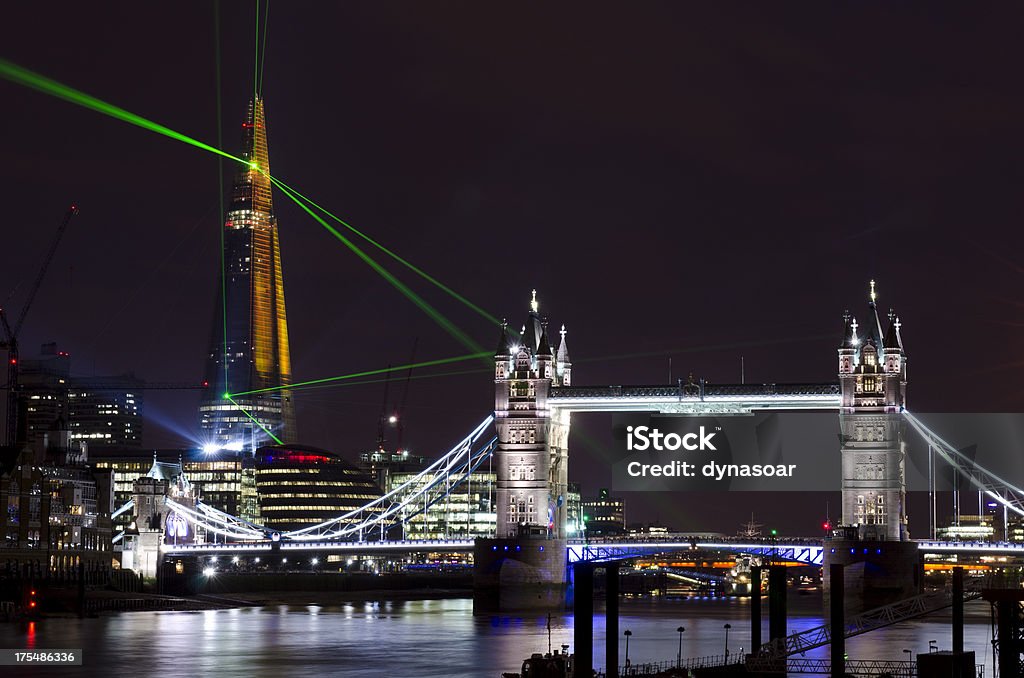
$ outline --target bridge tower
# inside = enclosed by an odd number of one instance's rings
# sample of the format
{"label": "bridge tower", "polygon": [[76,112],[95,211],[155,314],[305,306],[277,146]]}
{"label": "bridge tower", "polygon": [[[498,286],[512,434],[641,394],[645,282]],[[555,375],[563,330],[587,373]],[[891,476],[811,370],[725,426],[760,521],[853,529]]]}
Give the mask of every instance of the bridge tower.
{"label": "bridge tower", "polygon": [[844,336],[838,351],[838,372],[841,394],[840,417],[842,485],[842,522],[826,545],[824,573],[830,563],[847,564],[846,593],[855,610],[859,601],[866,609],[917,593],[920,580],[916,545],[909,540],[906,506],[904,421],[900,411],[906,406],[907,358],[903,347],[900,319],[890,309],[885,330],[878,313],[875,282],[870,282],[868,312],[863,325],[847,312],[844,316]]}
{"label": "bridge tower", "polygon": [[512,333],[504,323],[495,356],[495,425],[498,442],[494,457],[496,476],[495,502],[497,517],[496,539],[478,541],[475,550],[475,582],[477,607],[507,609],[561,605],[565,571],[567,453],[570,424],[568,411],[552,414],[547,402],[551,387],[570,384],[571,368],[563,325],[557,350],[551,348],[547,319],[541,316],[534,289],[527,318],[519,333]]}
{"label": "bridge tower", "polygon": [[122,567],[136,571],[146,581],[156,580],[158,574],[161,545],[171,539],[175,543],[194,542],[195,536],[193,527],[185,518],[169,508],[166,501],[168,497],[190,508],[195,508],[195,499],[192,486],[182,471],[182,465],[157,461],[155,453],[150,471],[133,482],[133,520],[126,534],[126,540],[122,557]]}
{"label": "bridge tower", "polygon": [[903,348],[898,317],[890,310],[887,330],[883,331],[876,304],[875,282],[871,281],[868,317],[862,332],[856,319],[846,315],[844,339],[839,351],[839,376],[842,396],[840,413],[842,440],[842,525],[856,527],[858,538],[892,541],[908,540],[905,500],[904,439],[903,419],[900,413],[906,403],[907,361]]}

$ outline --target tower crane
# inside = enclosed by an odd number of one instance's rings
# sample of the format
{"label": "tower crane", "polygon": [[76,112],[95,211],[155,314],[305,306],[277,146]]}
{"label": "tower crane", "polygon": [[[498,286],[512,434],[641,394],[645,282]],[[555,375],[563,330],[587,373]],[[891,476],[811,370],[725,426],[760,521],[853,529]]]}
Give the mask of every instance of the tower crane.
{"label": "tower crane", "polygon": [[18,340],[21,329],[44,279],[59,244],[73,216],[79,213],[77,205],[70,205],[48,249],[23,306],[15,322],[12,326],[4,309],[0,307],[0,348],[7,351],[8,380],[6,386],[7,390],[6,409],[7,410],[5,444],[12,447],[17,444],[17,429],[18,403],[20,390],[19,377],[19,351]]}

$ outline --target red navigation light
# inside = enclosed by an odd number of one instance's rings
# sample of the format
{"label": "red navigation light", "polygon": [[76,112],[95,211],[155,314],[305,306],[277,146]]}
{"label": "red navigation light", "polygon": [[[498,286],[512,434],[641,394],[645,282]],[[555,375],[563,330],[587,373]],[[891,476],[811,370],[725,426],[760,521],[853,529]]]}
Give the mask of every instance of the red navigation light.
{"label": "red navigation light", "polygon": [[201,385],[205,388],[209,386],[209,382],[206,380],[204,380]]}
{"label": "red navigation light", "polygon": [[31,608],[35,608],[37,604],[36,601],[30,601],[29,606]]}
{"label": "red navigation light", "polygon": [[15,358],[11,358],[10,360],[10,364],[12,365],[16,365],[17,363],[17,359]]}
{"label": "red navigation light", "polygon": [[823,523],[823,529],[826,530],[826,531],[831,529],[831,525],[830,522],[827,521]]}
{"label": "red navigation light", "polygon": [[31,590],[30,593],[30,595],[34,596],[36,595],[36,591],[35,590]]}

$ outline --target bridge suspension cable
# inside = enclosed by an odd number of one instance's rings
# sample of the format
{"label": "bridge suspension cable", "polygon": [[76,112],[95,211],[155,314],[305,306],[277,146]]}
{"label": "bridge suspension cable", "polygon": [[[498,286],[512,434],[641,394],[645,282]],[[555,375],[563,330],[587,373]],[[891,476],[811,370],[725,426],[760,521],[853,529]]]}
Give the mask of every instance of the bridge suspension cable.
{"label": "bridge suspension cable", "polygon": [[296,530],[281,533],[281,538],[293,540],[336,539],[357,535],[360,540],[375,528],[380,529],[382,536],[390,528],[422,512],[447,495],[469,477],[470,473],[492,454],[496,440],[492,438],[475,452],[474,447],[489,430],[493,422],[493,416],[488,416],[465,438],[448,452],[410,479],[372,502],[327,521]]}
{"label": "bridge suspension cable", "polygon": [[916,417],[904,408],[902,413],[915,431],[925,439],[951,467],[996,502],[1019,515],[1024,516],[1024,491],[992,472],[979,465],[928,428]]}
{"label": "bridge suspension cable", "polygon": [[239,523],[237,517],[233,521],[226,518],[222,518],[197,509],[200,504],[194,509],[166,497],[165,502],[167,507],[185,517],[197,527],[201,527],[208,531],[225,537],[242,541],[266,538],[267,532],[263,529],[254,528]]}

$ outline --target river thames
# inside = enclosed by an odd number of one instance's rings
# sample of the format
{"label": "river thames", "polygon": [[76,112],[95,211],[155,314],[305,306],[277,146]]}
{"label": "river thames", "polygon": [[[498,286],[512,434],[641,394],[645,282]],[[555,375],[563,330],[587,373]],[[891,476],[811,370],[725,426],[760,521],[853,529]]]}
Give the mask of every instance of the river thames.
{"label": "river thames", "polygon": [[[197,612],[131,612],[86,619],[49,618],[29,624],[0,624],[0,648],[83,648],[83,667],[39,667],[12,670],[4,675],[61,676],[286,676],[417,677],[428,676],[499,678],[503,671],[518,671],[522,660],[532,652],[547,651],[547,616],[473,616],[471,599],[371,600],[333,605],[282,605]],[[632,662],[676,660],[679,638],[676,627],[686,627],[682,637],[682,657],[721,655],[725,652],[725,623],[731,624],[728,641],[730,654],[749,650],[748,598],[676,600],[648,599],[622,600],[620,631],[631,630],[629,656]],[[906,649],[924,653],[933,639],[942,650],[951,647],[949,614],[937,614],[847,640],[847,652],[852,659],[907,659]],[[974,650],[988,677],[992,675],[990,614],[987,603],[973,602],[966,605],[965,647]],[[790,632],[822,624],[819,596],[794,597],[790,601]],[[572,615],[554,615],[550,640],[554,649],[572,642]],[[595,617],[595,666],[604,665],[604,618]],[[827,657],[827,647],[810,652],[807,656]],[[625,657],[625,645],[620,641],[620,663]]]}

